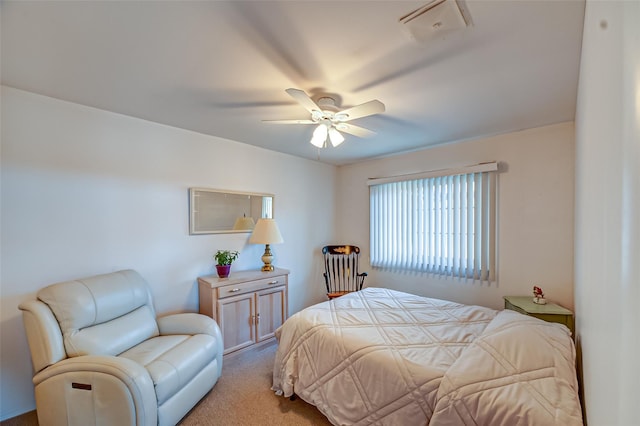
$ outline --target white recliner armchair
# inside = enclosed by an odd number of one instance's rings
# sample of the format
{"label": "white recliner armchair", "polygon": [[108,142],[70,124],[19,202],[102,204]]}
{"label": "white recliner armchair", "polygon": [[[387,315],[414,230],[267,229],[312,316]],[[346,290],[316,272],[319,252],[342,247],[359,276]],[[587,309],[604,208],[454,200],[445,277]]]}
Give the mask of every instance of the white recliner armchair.
{"label": "white recliner armchair", "polygon": [[40,290],[36,299],[20,304],[33,362],[36,406],[40,426],[53,425],[89,426],[94,425],[175,425],[217,382],[222,370],[223,340],[217,323],[209,317],[194,313],[177,314],[156,318],[149,287],[143,278],[132,269],[52,285]]}

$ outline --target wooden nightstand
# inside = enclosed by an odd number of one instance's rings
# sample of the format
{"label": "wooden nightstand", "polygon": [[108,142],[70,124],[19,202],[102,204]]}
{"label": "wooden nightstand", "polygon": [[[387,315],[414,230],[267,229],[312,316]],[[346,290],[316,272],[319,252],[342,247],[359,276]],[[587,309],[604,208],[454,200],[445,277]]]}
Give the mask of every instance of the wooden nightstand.
{"label": "wooden nightstand", "polygon": [[548,303],[543,305],[534,303],[531,296],[504,296],[505,304],[505,309],[509,309],[550,322],[560,323],[566,325],[573,335],[574,331],[574,322],[573,313],[569,310],[559,305],[552,303]]}

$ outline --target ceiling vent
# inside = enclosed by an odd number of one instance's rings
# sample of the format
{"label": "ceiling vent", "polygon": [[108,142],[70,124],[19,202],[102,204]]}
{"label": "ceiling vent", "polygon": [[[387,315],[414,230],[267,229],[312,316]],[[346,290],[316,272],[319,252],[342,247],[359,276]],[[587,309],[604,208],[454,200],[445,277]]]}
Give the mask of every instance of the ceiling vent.
{"label": "ceiling vent", "polygon": [[428,4],[417,9],[400,18],[399,21],[410,38],[415,41],[420,42],[441,38],[451,32],[463,29],[468,25],[456,0],[434,0]]}

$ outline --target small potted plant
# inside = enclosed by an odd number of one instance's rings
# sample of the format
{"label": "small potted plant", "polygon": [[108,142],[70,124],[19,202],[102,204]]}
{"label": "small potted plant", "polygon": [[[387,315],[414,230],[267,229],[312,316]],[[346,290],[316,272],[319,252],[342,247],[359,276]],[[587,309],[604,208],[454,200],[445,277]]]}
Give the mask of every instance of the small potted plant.
{"label": "small potted plant", "polygon": [[225,278],[229,276],[230,269],[231,265],[237,258],[239,254],[239,251],[223,250],[218,250],[214,256],[214,258],[217,262],[216,267],[219,278]]}

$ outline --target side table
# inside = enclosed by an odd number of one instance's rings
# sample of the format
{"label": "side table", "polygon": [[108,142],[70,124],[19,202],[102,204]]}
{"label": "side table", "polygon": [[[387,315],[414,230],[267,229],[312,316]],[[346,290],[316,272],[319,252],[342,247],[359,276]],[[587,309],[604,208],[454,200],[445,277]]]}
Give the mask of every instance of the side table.
{"label": "side table", "polygon": [[538,304],[534,303],[531,296],[504,296],[505,308],[538,318],[548,322],[560,323],[566,325],[573,335],[574,331],[574,319],[573,312],[557,304],[547,302],[546,304]]}

